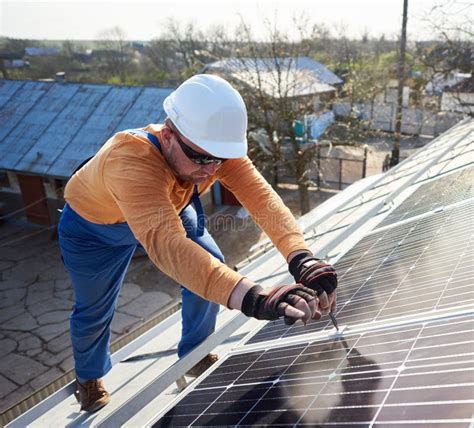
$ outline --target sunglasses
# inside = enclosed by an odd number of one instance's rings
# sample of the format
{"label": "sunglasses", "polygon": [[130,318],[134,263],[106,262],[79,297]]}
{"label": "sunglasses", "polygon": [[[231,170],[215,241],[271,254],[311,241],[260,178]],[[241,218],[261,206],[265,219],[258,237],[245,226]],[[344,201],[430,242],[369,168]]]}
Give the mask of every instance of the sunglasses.
{"label": "sunglasses", "polygon": [[196,164],[201,165],[208,165],[213,163],[217,165],[222,164],[225,159],[220,158],[202,154],[194,150],[183,142],[178,134],[179,133],[174,132],[177,141],[184,153],[190,160]]}

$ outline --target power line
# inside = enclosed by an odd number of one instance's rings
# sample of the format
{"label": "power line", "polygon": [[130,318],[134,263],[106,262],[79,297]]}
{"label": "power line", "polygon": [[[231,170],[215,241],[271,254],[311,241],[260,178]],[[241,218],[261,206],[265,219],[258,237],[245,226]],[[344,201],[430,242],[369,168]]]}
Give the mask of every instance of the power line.
{"label": "power line", "polygon": [[[27,210],[29,208],[49,198],[45,196],[19,209],[11,212],[4,215],[0,216],[0,220],[3,220],[14,216],[17,214]],[[63,191],[65,187],[66,186],[63,186],[59,188],[58,187],[57,191]]]}
{"label": "power line", "polygon": [[41,233],[52,229],[56,227],[58,225],[53,225],[36,231],[30,234],[12,240],[1,244],[0,247],[1,248],[12,245],[12,244],[23,241],[24,240],[37,235]]}

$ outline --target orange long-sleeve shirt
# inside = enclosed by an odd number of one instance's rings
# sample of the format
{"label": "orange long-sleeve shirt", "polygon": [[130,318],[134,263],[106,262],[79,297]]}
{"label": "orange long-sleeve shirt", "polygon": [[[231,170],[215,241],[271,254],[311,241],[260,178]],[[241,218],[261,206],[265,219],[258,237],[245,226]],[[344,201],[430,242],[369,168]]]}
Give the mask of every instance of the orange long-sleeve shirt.
{"label": "orange long-sleeve shirt", "polygon": [[[142,244],[150,258],[158,268],[187,288],[204,298],[226,306],[231,293],[242,277],[188,238],[178,213],[188,204],[192,196],[194,184],[178,181],[160,151],[144,137],[122,132],[111,137],[94,157],[70,179],[65,190],[65,199],[75,211],[88,221],[99,224],[111,224],[127,222],[137,240]],[[226,160],[214,175],[198,186],[201,194],[217,180],[232,192],[260,227],[265,231],[285,259],[292,251],[308,248],[293,216],[281,199],[255,168],[248,157]],[[161,125],[149,125],[143,129],[161,138]]]}

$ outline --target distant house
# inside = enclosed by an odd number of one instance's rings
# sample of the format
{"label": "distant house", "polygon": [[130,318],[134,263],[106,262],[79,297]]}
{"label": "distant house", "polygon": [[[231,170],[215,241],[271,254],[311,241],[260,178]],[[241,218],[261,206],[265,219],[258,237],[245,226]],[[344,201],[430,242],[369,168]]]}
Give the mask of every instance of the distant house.
{"label": "distant house", "polygon": [[467,79],[463,80],[457,84],[445,89],[442,94],[441,101],[441,111],[449,111],[463,113],[471,115],[474,115],[474,77],[472,76]]}
{"label": "distant house", "polygon": [[25,206],[28,221],[40,224],[54,224],[57,215],[56,209],[62,206],[62,189],[66,181],[80,163],[94,154],[108,138],[118,131],[164,121],[165,115],[162,105],[164,99],[173,89],[68,83],[0,80],[0,201],[11,201],[11,205],[3,208],[3,214]]}
{"label": "distant house", "polygon": [[91,59],[96,59],[100,60],[104,58],[114,58],[123,60],[127,60],[129,58],[129,54],[125,52],[120,52],[119,50],[111,49],[95,49],[90,52],[90,55]]}
{"label": "distant house", "polygon": [[26,57],[34,57],[51,56],[55,56],[59,55],[60,51],[61,50],[57,48],[35,47],[27,47],[29,48],[25,48],[24,55]]}
{"label": "distant house", "polygon": [[0,67],[3,64],[4,67],[10,69],[15,69],[27,67],[29,66],[29,62],[23,59],[23,50],[15,51],[6,51],[0,50]]}
{"label": "distant house", "polygon": [[73,54],[73,58],[79,61],[84,63],[88,63],[91,61],[92,57],[92,49],[88,49],[83,52],[74,52]]}
{"label": "distant house", "polygon": [[260,88],[268,96],[272,98],[284,98],[313,97],[315,102],[315,110],[317,110],[318,102],[322,99],[330,99],[336,93],[337,87],[343,85],[343,80],[322,64],[308,57],[284,57],[280,58],[231,58],[207,64],[200,72],[219,74],[236,79],[252,88]]}
{"label": "distant house", "polygon": [[462,73],[454,71],[446,75],[442,73],[436,73],[432,75],[429,79],[429,81],[425,87],[425,91],[426,95],[431,96],[435,95],[440,96],[443,92],[443,91],[456,85],[467,79],[471,78],[471,74],[467,73]]}
{"label": "distant house", "polygon": [[29,67],[29,61],[28,61],[21,59],[14,59],[8,60],[10,59],[5,59],[4,62],[5,67],[11,69],[19,69]]}

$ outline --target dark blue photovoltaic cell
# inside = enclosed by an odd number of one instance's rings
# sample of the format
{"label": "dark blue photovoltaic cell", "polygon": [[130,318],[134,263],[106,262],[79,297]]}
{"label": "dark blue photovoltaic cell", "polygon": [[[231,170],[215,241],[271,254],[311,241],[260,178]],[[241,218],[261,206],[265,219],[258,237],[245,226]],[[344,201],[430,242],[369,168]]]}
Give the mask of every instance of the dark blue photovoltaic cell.
{"label": "dark blue photovoltaic cell", "polygon": [[[407,315],[453,307],[474,302],[474,289],[472,281],[474,274],[474,203],[470,202],[445,211],[440,212],[413,222],[404,224],[367,236],[356,245],[335,265],[339,278],[337,318],[340,325],[351,325],[396,318]],[[305,326],[299,323],[290,327],[280,320],[268,323],[246,343],[255,343],[325,330],[334,328],[328,318],[324,317],[322,321],[312,321]]]}
{"label": "dark blue photovoltaic cell", "polygon": [[460,317],[385,329],[333,339],[232,356],[225,361],[161,418],[152,427],[197,426],[335,426],[348,423],[352,426],[368,426],[373,423],[401,426],[405,423],[423,421],[428,425],[452,422],[452,426],[468,428],[471,421],[474,407],[474,321],[474,317],[470,315]]}

